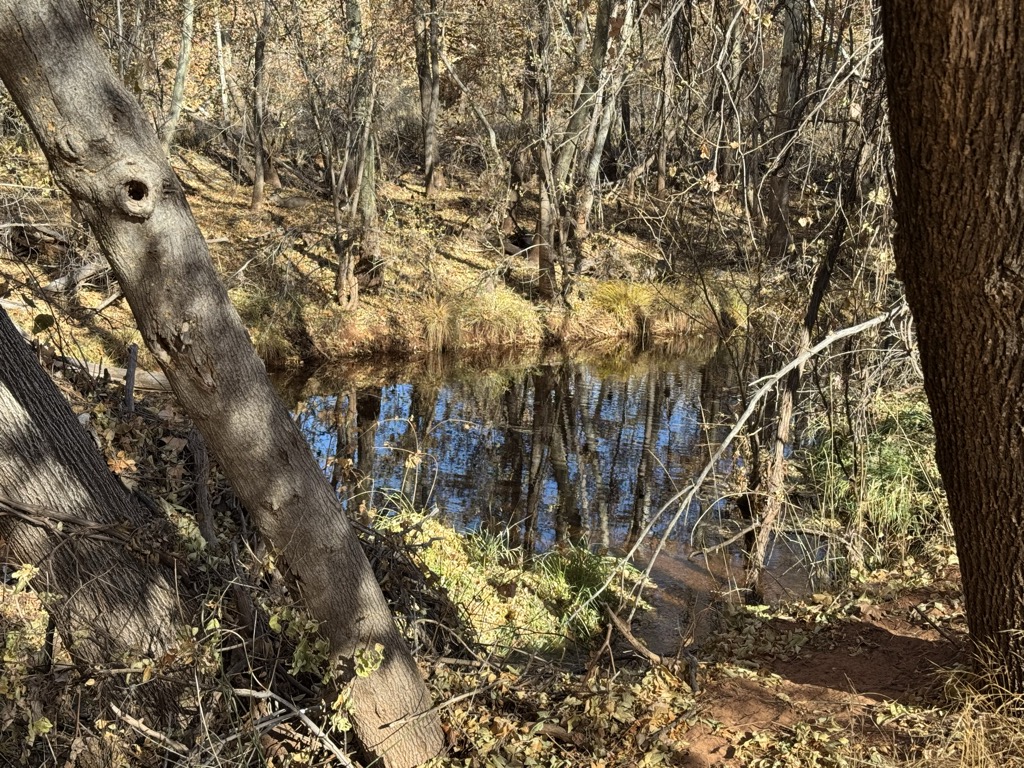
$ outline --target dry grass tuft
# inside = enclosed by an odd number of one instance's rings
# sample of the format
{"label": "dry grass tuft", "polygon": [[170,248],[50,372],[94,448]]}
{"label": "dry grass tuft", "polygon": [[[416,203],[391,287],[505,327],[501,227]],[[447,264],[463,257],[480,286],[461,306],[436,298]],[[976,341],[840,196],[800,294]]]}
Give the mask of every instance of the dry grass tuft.
{"label": "dry grass tuft", "polygon": [[953,704],[943,720],[934,728],[928,746],[923,750],[925,757],[910,764],[916,767],[935,766],[942,768],[1017,768],[1024,765],[1024,695],[1007,692],[994,680],[969,675],[951,677],[947,683],[946,692]]}
{"label": "dry grass tuft", "polygon": [[292,313],[269,291],[263,290],[257,285],[252,285],[246,290],[231,291],[231,298],[242,319],[249,331],[250,337],[257,352],[269,368],[281,368],[298,358],[298,352],[289,337],[288,323],[297,319],[290,317]]}
{"label": "dry grass tuft", "polygon": [[521,346],[538,346],[543,338],[543,326],[535,307],[517,294],[502,285],[490,290],[484,291],[466,300],[460,310],[460,322],[465,346],[475,348]]}
{"label": "dry grass tuft", "polygon": [[603,338],[614,339],[628,339],[643,346],[652,341],[693,334],[716,334],[718,326],[715,320],[715,310],[692,289],[665,284],[637,283],[620,280],[598,282],[581,280],[576,300],[570,302],[570,310],[566,312],[552,312],[547,319],[555,337],[565,340],[595,341]]}

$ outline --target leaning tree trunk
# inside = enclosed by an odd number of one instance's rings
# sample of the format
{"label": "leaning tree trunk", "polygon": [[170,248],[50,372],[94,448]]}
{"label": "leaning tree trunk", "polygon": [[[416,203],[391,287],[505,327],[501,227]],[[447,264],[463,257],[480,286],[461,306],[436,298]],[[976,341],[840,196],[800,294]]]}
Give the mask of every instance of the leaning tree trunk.
{"label": "leaning tree trunk", "polygon": [[[1,0],[0,9],[0,75],[42,147],[57,182],[69,192],[87,220],[117,276],[146,343],[169,378],[172,388],[221,464],[227,478],[297,584],[310,614],[320,622],[338,669],[350,679],[356,734],[367,750],[381,756],[384,766],[413,766],[437,754],[443,736],[419,671],[392,619],[390,611],[340,503],[272,387],[243,326],[213,268],[208,251],[177,180],[145,115],[119,82],[92,37],[79,5],[71,0]],[[366,678],[351,674],[356,652],[383,646],[384,662]]]}
{"label": "leaning tree trunk", "polygon": [[934,415],[938,464],[946,487],[962,573],[968,622],[975,647],[989,664],[993,682],[1002,690],[1024,694],[1024,525],[1020,519],[1024,505],[1024,203],[1020,164],[1024,149],[1024,9],[1017,0],[965,3],[954,0],[886,0],[882,5],[891,126],[896,170],[896,260],[916,322],[928,397]]}
{"label": "leaning tree trunk", "polygon": [[[188,633],[189,616],[182,616],[180,608],[188,603],[176,589],[174,563],[153,561],[145,550],[166,551],[161,523],[142,507],[110,471],[92,440],[5,313],[0,309],[0,549],[6,562],[35,565],[41,570],[32,583],[43,598],[64,643],[75,661],[94,668],[113,662],[125,668],[142,659],[158,660],[169,654]],[[149,695],[149,686],[140,686],[145,714],[160,722],[173,708],[165,696],[178,697],[189,685],[188,680],[180,690],[166,685],[158,696]]]}

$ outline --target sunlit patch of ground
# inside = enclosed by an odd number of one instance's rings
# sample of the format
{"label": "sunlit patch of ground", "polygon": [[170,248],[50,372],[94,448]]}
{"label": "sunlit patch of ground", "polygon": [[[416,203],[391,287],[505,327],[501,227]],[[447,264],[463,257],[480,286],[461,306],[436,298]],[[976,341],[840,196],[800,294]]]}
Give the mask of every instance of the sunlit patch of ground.
{"label": "sunlit patch of ground", "polygon": [[959,708],[943,686],[964,669],[966,633],[956,566],[939,567],[940,577],[933,578],[926,569],[913,566],[903,573],[879,574],[877,579],[840,595],[823,594],[780,608],[734,606],[725,610],[724,623],[705,639],[705,688],[699,699],[705,719],[688,733],[688,765],[806,766],[811,765],[909,765],[941,756],[953,760],[962,746],[946,738],[949,717]]}

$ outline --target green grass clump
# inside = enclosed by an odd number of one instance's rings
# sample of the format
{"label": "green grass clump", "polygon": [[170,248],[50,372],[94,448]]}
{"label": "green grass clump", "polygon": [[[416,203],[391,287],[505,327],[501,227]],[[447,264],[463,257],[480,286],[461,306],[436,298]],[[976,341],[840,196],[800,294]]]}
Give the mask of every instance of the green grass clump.
{"label": "green grass clump", "polygon": [[945,493],[934,457],[934,429],[924,392],[919,388],[909,392],[878,394],[869,410],[868,427],[863,438],[856,445],[844,431],[818,435],[807,455],[810,478],[821,499],[820,508],[847,531],[851,550],[862,551],[865,565],[883,567],[903,560],[938,534],[951,537]]}
{"label": "green grass clump", "polygon": [[[500,653],[515,649],[536,653],[555,653],[590,638],[601,627],[605,603],[618,603],[627,587],[635,584],[641,575],[612,557],[602,556],[571,546],[541,555],[528,567],[520,566],[521,552],[509,546],[507,539],[482,533],[462,534],[438,519],[405,510],[397,515],[378,519],[378,527],[400,533],[416,551],[422,566],[435,574],[476,635],[475,641]],[[601,591],[605,583],[611,581],[610,588]]]}

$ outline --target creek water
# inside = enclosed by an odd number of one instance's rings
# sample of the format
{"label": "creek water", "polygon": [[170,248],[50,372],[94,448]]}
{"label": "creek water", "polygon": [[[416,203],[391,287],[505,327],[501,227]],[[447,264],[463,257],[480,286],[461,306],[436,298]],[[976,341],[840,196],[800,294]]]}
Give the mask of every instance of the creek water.
{"label": "creek water", "polygon": [[[661,539],[665,541],[651,573],[662,588],[659,599],[692,605],[697,595],[728,595],[743,579],[743,556],[738,543],[706,557],[696,551],[732,538],[743,526],[729,498],[742,481],[742,463],[729,448],[700,492],[684,509],[677,498],[704,466],[741,409],[730,376],[729,350],[690,349],[681,351],[596,357],[549,356],[487,367],[440,361],[387,371],[352,368],[305,382],[294,414],[323,468],[352,512],[391,506],[433,511],[465,530],[480,530],[536,552],[570,542],[620,554],[636,546],[636,561],[644,567]],[[807,592],[807,574],[797,545],[779,537],[768,568],[780,592]]]}

